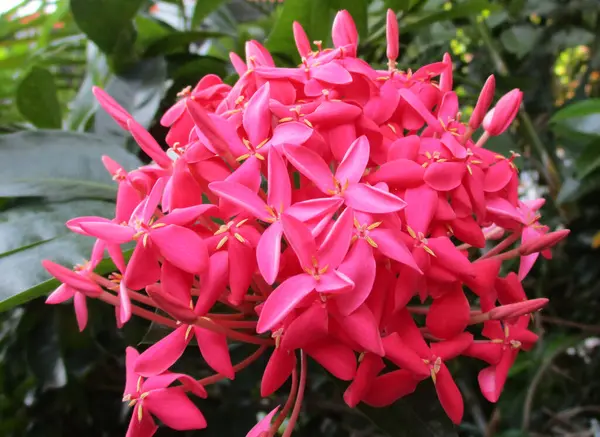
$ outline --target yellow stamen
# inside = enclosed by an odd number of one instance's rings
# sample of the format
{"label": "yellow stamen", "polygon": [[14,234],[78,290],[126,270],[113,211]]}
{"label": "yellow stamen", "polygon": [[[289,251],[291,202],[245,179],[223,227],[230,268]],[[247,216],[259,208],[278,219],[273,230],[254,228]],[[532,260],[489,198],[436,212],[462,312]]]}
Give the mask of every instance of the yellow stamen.
{"label": "yellow stamen", "polygon": [[432,256],[437,257],[433,251],[428,246],[424,245],[423,244],[423,249]]}
{"label": "yellow stamen", "polygon": [[217,250],[222,248],[225,243],[227,242],[229,237],[228,236],[224,236],[219,242],[216,248]]}
{"label": "yellow stamen", "polygon": [[265,157],[259,153],[255,153],[256,158],[257,158],[262,161],[266,160],[265,159]]}
{"label": "yellow stamen", "polygon": [[369,236],[366,236],[365,239],[372,247],[377,248],[378,246],[376,242]]}
{"label": "yellow stamen", "polygon": [[373,223],[367,227],[367,230],[372,230],[378,227],[382,224],[382,221],[377,222]]}
{"label": "yellow stamen", "polygon": [[245,239],[238,233],[234,233],[234,237],[239,241],[242,243],[245,243]]}
{"label": "yellow stamen", "polygon": [[240,162],[250,157],[250,154],[246,154],[242,155],[240,157],[236,158],[236,161]]}
{"label": "yellow stamen", "polygon": [[279,123],[290,122],[288,121],[293,121],[293,118],[291,117],[284,117],[279,120]]}
{"label": "yellow stamen", "polygon": [[313,125],[309,120],[305,119],[303,121],[308,127],[313,128]]}
{"label": "yellow stamen", "polygon": [[247,218],[245,219],[244,219],[240,221],[236,224],[236,228],[239,228],[245,224],[249,219]]}
{"label": "yellow stamen", "polygon": [[143,414],[142,405],[140,405],[142,404],[138,405],[137,416],[139,422],[141,422]]}
{"label": "yellow stamen", "polygon": [[186,331],[185,338],[185,340],[188,340],[190,333],[193,327],[192,325],[189,325]]}
{"label": "yellow stamen", "polygon": [[417,238],[417,236],[413,229],[409,226],[406,227],[407,231],[412,238],[415,239]]}

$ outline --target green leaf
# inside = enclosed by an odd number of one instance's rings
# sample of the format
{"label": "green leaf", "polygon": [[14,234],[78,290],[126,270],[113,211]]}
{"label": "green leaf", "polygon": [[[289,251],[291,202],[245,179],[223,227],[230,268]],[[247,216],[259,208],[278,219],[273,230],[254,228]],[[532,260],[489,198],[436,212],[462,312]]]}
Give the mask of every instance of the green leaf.
{"label": "green leaf", "polygon": [[330,6],[330,0],[286,0],[281,8],[278,9],[279,14],[272,31],[269,36],[266,44],[268,49],[273,52],[288,55],[296,53],[296,49],[294,40],[292,27],[294,21],[298,21],[304,28],[310,40],[327,40],[332,20],[332,10]]}
{"label": "green leaf", "polygon": [[400,28],[402,32],[410,32],[437,22],[450,20],[467,17],[474,16],[480,13],[484,10],[494,11],[499,9],[498,5],[493,4],[486,0],[468,0],[458,4],[454,4],[450,10],[424,11],[412,14],[408,14],[400,23]]}
{"label": "green leaf", "polygon": [[65,363],[62,356],[58,336],[56,318],[49,324],[43,319],[38,319],[27,335],[28,341],[26,345],[26,354],[28,364],[43,390],[61,388],[67,384],[67,373]]}
{"label": "green leaf", "polygon": [[40,128],[53,128],[60,129],[62,122],[61,109],[57,94],[57,90],[53,75],[46,69],[39,67],[33,67],[20,83],[17,89],[16,102],[18,108],[22,115],[36,126]]}
{"label": "green leaf", "polygon": [[596,141],[585,148],[577,158],[575,166],[577,170],[577,175],[580,179],[584,178],[595,171],[600,167],[600,141]]}
{"label": "green leaf", "polygon": [[510,53],[512,53],[520,59],[529,53],[536,45],[540,36],[543,31],[541,28],[532,26],[533,25],[519,25],[513,26],[506,30],[500,35],[500,39],[505,49]]}
{"label": "green leaf", "polygon": [[360,404],[357,408],[367,416],[370,420],[390,437],[458,437],[456,429],[445,413],[438,400],[432,384],[421,383],[413,394],[407,396],[384,408],[375,408]]}
{"label": "green leaf", "polygon": [[218,32],[202,31],[188,31],[186,32],[173,32],[151,43],[151,44],[145,51],[144,57],[149,57],[170,54],[180,52],[188,52],[188,46],[192,43],[199,43],[206,39],[225,36],[223,34]]}
{"label": "green leaf", "polygon": [[[154,118],[164,95],[167,76],[166,61],[162,57],[140,61],[125,74],[113,76],[108,82],[105,88],[106,92],[112,96],[119,103],[143,126],[148,127]],[[115,135],[123,138],[127,133],[101,108],[95,115],[94,124],[94,132],[99,135]]]}
{"label": "green leaf", "polygon": [[391,8],[395,13],[402,12],[406,12],[423,0],[383,0],[387,8]]}
{"label": "green leaf", "polygon": [[224,3],[224,0],[202,0],[197,2],[193,14],[191,24],[193,29],[200,26],[206,17],[211,13],[217,9],[220,5]]}
{"label": "green leaf", "polygon": [[145,0],[71,0],[71,10],[78,27],[104,52],[114,58],[116,70],[121,70],[136,60],[134,51],[135,31],[132,20]]}
{"label": "green leaf", "polygon": [[550,120],[554,127],[555,131],[566,130],[566,133],[571,132],[584,135],[593,136],[600,136],[600,99],[594,98],[584,100],[571,104],[556,112]]}
{"label": "green leaf", "polygon": [[[62,264],[69,265],[82,262],[88,256],[95,239],[71,233],[65,226],[66,221],[75,217],[87,215],[110,217],[114,212],[114,203],[94,200],[19,206],[0,213],[0,303],[0,308],[4,306],[4,301],[17,295],[23,290],[30,289],[48,280],[50,276],[40,264],[42,259],[49,258]],[[51,287],[41,287],[38,291],[44,294],[57,286],[54,282]],[[33,292],[33,296],[41,295]]]}
{"label": "green leaf", "polygon": [[139,159],[114,143],[113,138],[81,133],[58,131],[42,131],[22,132],[0,136],[0,149],[2,156],[0,163],[0,197],[45,197],[56,200],[83,198],[114,199],[116,192],[116,185],[102,164],[101,159],[102,155],[108,155],[127,169],[137,168],[141,163]]}
{"label": "green leaf", "polygon": [[86,56],[87,60],[86,67],[86,74],[75,97],[69,105],[69,113],[67,117],[66,124],[69,130],[83,131],[86,130],[89,119],[94,115],[98,106],[97,102],[92,92],[93,86],[104,86],[110,73],[106,57],[93,42],[88,41],[86,48]]}

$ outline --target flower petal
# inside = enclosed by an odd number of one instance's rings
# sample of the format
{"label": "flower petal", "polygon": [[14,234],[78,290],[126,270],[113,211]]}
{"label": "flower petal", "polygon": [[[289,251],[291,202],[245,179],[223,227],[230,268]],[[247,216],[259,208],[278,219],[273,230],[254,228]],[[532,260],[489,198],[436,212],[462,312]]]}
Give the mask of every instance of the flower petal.
{"label": "flower petal", "polygon": [[295,353],[281,348],[275,348],[265,368],[261,382],[260,392],[262,397],[269,396],[280,388],[290,376],[296,363],[296,358]]}
{"label": "flower petal", "polygon": [[367,137],[363,135],[359,137],[351,144],[335,173],[336,179],[343,185],[348,183],[351,184],[355,184],[359,182],[364,172],[369,160],[370,146]]}
{"label": "flower petal", "polygon": [[349,277],[354,283],[354,288],[351,293],[340,294],[335,300],[337,307],[342,315],[347,315],[355,311],[361,305],[365,302],[371,292],[375,280],[376,266],[372,248],[364,239],[359,239],[354,244],[343,263],[339,266],[339,271]]}
{"label": "flower petal", "polygon": [[153,229],[150,234],[152,242],[158,247],[161,253],[169,262],[187,272],[192,273],[199,273],[205,270],[208,265],[209,256],[205,241],[197,234],[189,229],[174,225],[168,225],[160,228]]}
{"label": "flower petal", "polygon": [[301,173],[314,183],[324,194],[335,190],[332,173],[329,167],[320,155],[304,146],[290,146],[283,144],[283,150],[286,156],[293,166]]}
{"label": "flower petal", "polygon": [[300,274],[289,278],[279,285],[266,300],[260,314],[257,329],[257,333],[263,333],[271,329],[280,322],[307,296],[315,289],[315,281],[312,276],[305,274]]}
{"label": "flower petal", "polygon": [[145,377],[158,375],[169,369],[182,355],[191,338],[190,334],[188,331],[188,325],[182,325],[144,351],[135,362],[135,372]]}
{"label": "flower petal", "polygon": [[230,379],[234,379],[235,373],[232,365],[226,335],[196,326],[195,325],[194,330],[201,354],[208,365],[214,370]]}
{"label": "flower petal", "polygon": [[250,214],[259,219],[264,221],[268,221],[273,218],[268,212],[267,206],[263,200],[256,193],[245,186],[238,183],[226,181],[218,181],[210,183],[208,188],[221,198],[231,202],[241,207]]}
{"label": "flower petal", "polygon": [[187,396],[181,387],[173,387],[169,388],[153,390],[143,401],[143,406],[167,426],[173,429],[180,431],[199,429],[204,429],[207,425],[206,420],[200,411]]}
{"label": "flower petal", "polygon": [[275,149],[269,153],[268,164],[268,187],[267,200],[269,205],[280,212],[282,212],[290,206],[292,197],[292,189],[289,175],[287,167],[278,151]]}
{"label": "flower petal", "polygon": [[267,228],[263,233],[258,243],[256,252],[259,271],[265,280],[271,286],[275,281],[279,272],[281,252],[281,240],[283,233],[283,228],[280,221],[276,221]]}
{"label": "flower petal", "polygon": [[305,349],[308,355],[316,361],[335,377],[341,380],[347,381],[352,379],[355,375],[356,371],[356,356],[351,348],[341,343],[332,341],[325,339],[323,341],[306,346]]}
{"label": "flower petal", "polygon": [[283,214],[281,217],[281,221],[286,239],[296,255],[302,266],[311,268],[313,265],[313,260],[317,255],[317,250],[315,241],[310,231],[306,225],[296,218],[287,214]]}
{"label": "flower petal", "polygon": [[377,214],[395,212],[402,209],[406,206],[406,202],[395,195],[373,186],[360,183],[358,184],[350,185],[343,195],[347,205],[359,211]]}

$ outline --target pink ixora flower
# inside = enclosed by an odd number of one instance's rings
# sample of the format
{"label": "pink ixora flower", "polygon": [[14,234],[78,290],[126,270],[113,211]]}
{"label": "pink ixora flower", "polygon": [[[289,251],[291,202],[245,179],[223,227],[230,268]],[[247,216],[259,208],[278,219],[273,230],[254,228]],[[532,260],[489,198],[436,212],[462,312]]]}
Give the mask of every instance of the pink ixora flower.
{"label": "pink ixora flower", "polygon": [[[497,403],[517,354],[535,346],[538,337],[528,325],[532,313],[547,305],[547,298],[529,299],[521,281],[531,272],[541,253],[546,259],[570,231],[544,226],[540,212],[544,200],[519,200],[518,152],[503,156],[485,148],[488,138],[506,132],[522,105],[522,92],[514,89],[494,103],[495,77],[486,80],[469,121],[461,115],[459,95],[453,88],[453,59],[446,52],[439,61],[405,70],[398,70],[400,30],[393,10],[385,13],[387,66],[377,70],[358,57],[359,35],[348,10],[336,14],[331,31],[332,48],[312,39],[296,21],[291,30],[302,62],[296,67],[278,68],[268,50],[256,40],[244,44],[244,59],[233,52],[229,58],[240,77],[231,86],[212,74],[185,88],[159,121],[168,131],[164,140],[155,138],[108,94],[96,87],[93,91],[101,106],[132,137],[151,162],[130,170],[106,156],[101,159],[118,188],[114,217],[75,217],[66,223],[71,232],[96,239],[90,261],[71,270],[46,259],[42,264],[61,284],[46,300],[53,305],[73,298],[79,330],[87,324],[87,299],[95,298],[115,307],[118,328],[136,315],[167,333],[140,352],[127,348],[127,377],[124,400],[133,408],[128,437],[151,437],[160,423],[178,430],[204,429],[206,421],[188,395],[206,396],[205,386],[233,377],[264,356],[260,395],[268,397],[291,381],[289,399],[260,420],[247,436],[268,437],[283,424],[289,437],[298,421],[308,378],[308,358],[338,379],[350,382],[342,398],[349,405],[387,406],[419,389],[420,381],[432,380],[440,403],[453,423],[461,423],[464,408],[463,397],[449,369],[458,356],[485,362],[477,380],[484,398]],[[180,368],[183,356],[198,360],[192,369],[212,369],[214,373],[199,380],[171,370]],[[245,360],[231,363],[243,343],[256,349]],[[519,259],[519,269],[511,273],[511,259]],[[107,274],[105,268],[112,261],[115,268]],[[106,250],[110,259],[100,262]]]}

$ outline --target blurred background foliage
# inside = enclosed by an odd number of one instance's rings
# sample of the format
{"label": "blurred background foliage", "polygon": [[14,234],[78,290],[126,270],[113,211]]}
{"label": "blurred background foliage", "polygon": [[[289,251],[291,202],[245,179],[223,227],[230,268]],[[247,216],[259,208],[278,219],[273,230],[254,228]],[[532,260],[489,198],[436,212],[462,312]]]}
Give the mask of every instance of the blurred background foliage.
{"label": "blurred background foliage", "polygon": [[[477,362],[457,362],[459,383],[466,401],[466,418],[458,434],[472,437],[600,436],[600,269],[600,7],[597,0],[286,0],[277,2],[236,0],[34,0],[0,1],[0,320],[0,435],[8,437],[101,436],[124,435],[128,413],[121,403],[124,346],[149,342],[148,325],[136,319],[117,331],[111,309],[92,302],[89,328],[79,335],[71,306],[44,306],[42,297],[57,286],[40,267],[39,260],[49,257],[66,265],[81,262],[88,254],[91,242],[68,234],[63,221],[78,215],[112,215],[115,187],[101,165],[100,156],[107,153],[129,169],[147,160],[93,100],[92,85],[104,87],[160,140],[166,133],[158,123],[159,114],[173,103],[178,91],[212,72],[231,82],[237,80],[227,58],[231,50],[243,56],[244,41],[254,38],[266,44],[281,67],[298,63],[290,25],[300,20],[313,40],[328,41],[331,21],[337,9],[346,8],[354,15],[361,38],[360,56],[373,64],[385,66],[385,11],[388,6],[397,11],[401,32],[401,69],[408,69],[439,60],[447,50],[455,63],[455,83],[467,118],[488,74],[497,75],[498,96],[516,86],[525,92],[524,105],[512,130],[489,142],[500,153],[519,152],[523,197],[546,196],[544,219],[548,225],[573,229],[568,242],[555,250],[554,260],[541,262],[523,284],[531,297],[549,296],[552,304],[533,322],[542,339],[531,353],[520,355],[498,405],[487,404],[477,391]],[[411,414],[428,417],[431,403],[416,396],[374,417],[376,425],[342,404],[339,386],[315,369],[297,436],[448,436],[447,432],[425,427],[411,428]],[[195,436],[243,436],[261,415],[285,399],[285,393],[259,402],[257,385],[264,363],[257,363],[237,376],[235,382],[212,385],[210,399],[201,403],[211,426]],[[183,364],[199,376],[209,373],[192,352]],[[239,346],[231,354],[242,357],[249,352]],[[176,435],[161,429],[159,436]]]}

